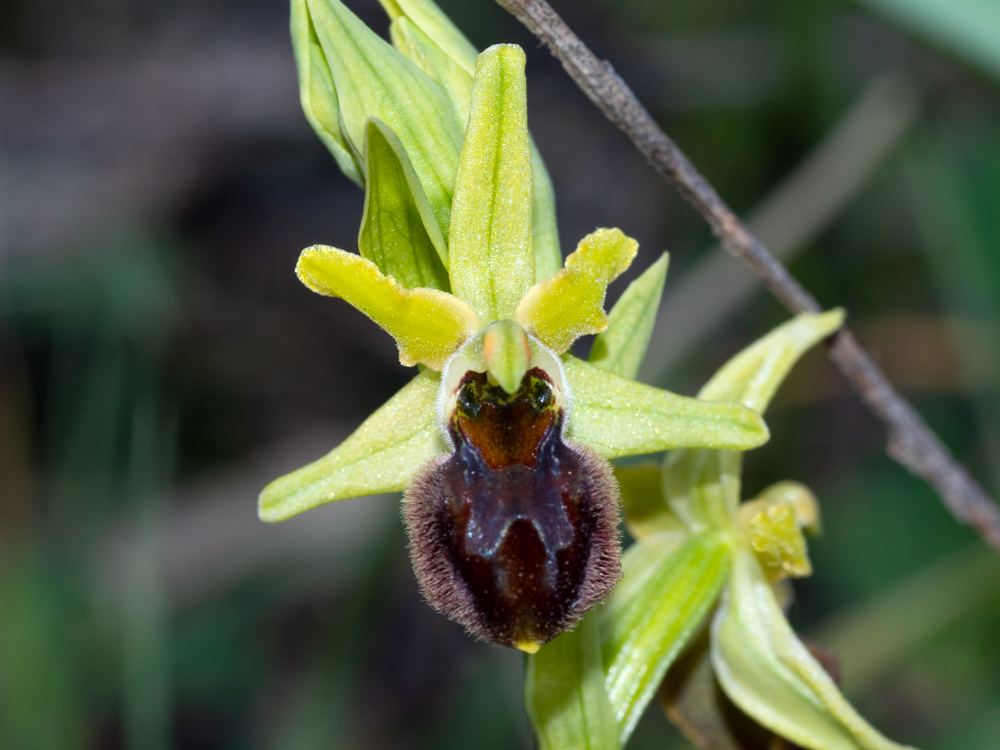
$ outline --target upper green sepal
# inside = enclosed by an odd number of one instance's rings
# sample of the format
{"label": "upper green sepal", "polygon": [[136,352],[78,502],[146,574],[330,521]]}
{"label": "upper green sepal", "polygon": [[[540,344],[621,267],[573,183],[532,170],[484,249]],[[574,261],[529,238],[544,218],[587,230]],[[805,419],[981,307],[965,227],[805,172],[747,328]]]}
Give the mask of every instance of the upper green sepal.
{"label": "upper green sepal", "polygon": [[371,416],[350,436],[324,457],[270,483],[259,497],[259,516],[266,521],[281,521],[322,504],[347,498],[402,490],[416,471],[429,460],[444,451],[434,411],[441,375],[425,369]]}
{"label": "upper green sepal", "polygon": [[515,45],[495,45],[478,57],[472,104],[456,180],[449,243],[449,273],[453,292],[473,308],[483,323],[513,318],[518,302],[534,281],[534,258],[532,244],[532,178],[526,107],[525,59],[523,51]]}

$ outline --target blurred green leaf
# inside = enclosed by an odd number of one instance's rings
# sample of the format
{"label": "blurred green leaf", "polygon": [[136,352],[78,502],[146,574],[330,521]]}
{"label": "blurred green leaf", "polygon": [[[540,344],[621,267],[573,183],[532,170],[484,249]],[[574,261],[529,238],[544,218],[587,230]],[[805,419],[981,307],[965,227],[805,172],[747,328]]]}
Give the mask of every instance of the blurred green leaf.
{"label": "blurred green leaf", "polygon": [[796,743],[812,750],[899,750],[904,747],[888,740],[867,723],[842,696],[831,678],[793,632],[753,552],[741,548],[734,554],[733,571],[727,594],[713,621],[712,658],[717,676],[728,696],[745,712],[761,724]]}
{"label": "blurred green leaf", "polygon": [[996,77],[1000,77],[1000,5],[994,0],[861,0],[864,4],[895,21],[904,27],[943,46]]}
{"label": "blurred green leaf", "polygon": [[368,122],[365,141],[365,162],[366,184],[364,211],[358,242],[361,255],[375,263],[383,274],[391,276],[406,288],[424,287],[448,291],[447,248],[433,213],[401,142],[383,123],[372,117]]}
{"label": "blurred green leaf", "polygon": [[525,687],[525,704],[541,750],[616,750],[620,747],[619,728],[606,691],[600,644],[598,612],[593,610],[571,631],[564,633],[532,655],[528,657]]}
{"label": "blurred green leaf", "polygon": [[657,537],[635,543],[623,560],[623,579],[602,615],[604,634],[602,652],[607,671],[606,686],[614,712],[620,724],[622,743],[628,739],[646,706],[655,694],[668,668],[703,620],[716,599],[728,572],[729,552],[725,543],[716,534],[706,533],[691,538],[677,548],[675,539],[659,541]]}
{"label": "blurred green leaf", "polygon": [[629,285],[608,314],[609,323],[607,329],[596,337],[588,360],[596,366],[626,378],[635,378],[648,347],[665,282],[670,256],[665,253]]}
{"label": "blurred green leaf", "polygon": [[678,395],[617,376],[571,356],[563,357],[564,371],[573,399],[570,433],[573,438],[590,446],[607,458],[655,452],[681,447],[694,446],[746,450],[764,443],[768,437],[767,428],[757,414],[736,404],[706,402]]}
{"label": "blurred green leaf", "polygon": [[534,260],[532,246],[532,179],[527,127],[525,65],[524,52],[515,45],[496,45],[483,52],[478,58],[472,105],[456,181],[449,244],[449,273],[454,293],[473,307],[483,323],[513,317],[518,302],[534,281]]}
{"label": "blurred green leaf", "polygon": [[280,521],[317,506],[341,499],[402,490],[415,471],[442,450],[434,413],[440,374],[425,369],[371,416],[350,436],[326,456],[269,484],[260,495],[259,516],[266,521]]}

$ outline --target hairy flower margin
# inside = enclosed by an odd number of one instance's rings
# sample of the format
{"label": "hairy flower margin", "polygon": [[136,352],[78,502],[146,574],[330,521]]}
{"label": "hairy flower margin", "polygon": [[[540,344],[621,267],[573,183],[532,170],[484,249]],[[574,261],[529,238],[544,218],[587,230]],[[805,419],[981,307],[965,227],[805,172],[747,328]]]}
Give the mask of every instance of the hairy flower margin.
{"label": "hairy flower margin", "polygon": [[[662,467],[618,468],[628,528],[636,540],[624,558],[624,578],[607,605],[584,616],[579,626],[538,650],[540,642],[510,643],[530,652],[525,701],[542,748],[620,748],[681,651],[708,662],[729,698],[764,727],[814,750],[897,748],[859,718],[789,627],[782,610],[783,579],[811,572],[801,531],[819,525],[815,500],[805,488],[787,482],[739,505],[740,454],[768,438],[760,415],[789,368],[807,348],[840,326],[841,312],[799,316],[736,357],[692,400],[638,383],[633,379],[646,348],[668,265],[665,255],[631,284],[608,315],[603,310],[605,289],[633,260],[637,245],[617,229],[596,230],[563,263],[555,227],[554,198],[545,168],[527,133],[523,52],[502,44],[478,54],[431,0],[380,0],[391,19],[391,47],[360,22],[339,0],[292,0],[292,32],[305,115],[346,175],[365,188],[365,210],[358,241],[360,256],[320,245],[303,250],[296,271],[310,289],[352,303],[395,337],[403,365],[421,365],[415,378],[325,457],[268,485],[260,497],[260,517],[275,522],[333,500],[407,489],[419,471],[455,455],[459,389],[479,372],[498,395],[523,396],[531,373],[539,371],[566,419],[558,431],[568,445],[605,459],[673,449]],[[685,728],[719,723],[708,706],[691,711],[682,679],[668,712]],[[576,337],[597,333],[589,363],[567,353]],[[688,643],[715,606],[710,637]],[[562,626],[570,626],[584,614],[577,610]]]}

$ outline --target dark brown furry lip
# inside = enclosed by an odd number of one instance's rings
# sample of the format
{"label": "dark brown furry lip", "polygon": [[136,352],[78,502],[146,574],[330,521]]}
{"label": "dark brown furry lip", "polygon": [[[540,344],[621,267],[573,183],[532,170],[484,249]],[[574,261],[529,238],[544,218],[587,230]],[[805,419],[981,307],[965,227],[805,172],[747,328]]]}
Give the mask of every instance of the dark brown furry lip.
{"label": "dark brown furry lip", "polygon": [[551,379],[538,367],[527,372],[518,391],[512,395],[489,383],[486,374],[471,371],[463,377],[449,428],[455,451],[424,466],[409,486],[404,505],[412,562],[423,592],[432,605],[485,640],[530,651],[574,625],[589,608],[610,594],[620,575],[620,546],[617,529],[619,492],[608,463],[587,447],[563,439],[564,411],[557,406]]}

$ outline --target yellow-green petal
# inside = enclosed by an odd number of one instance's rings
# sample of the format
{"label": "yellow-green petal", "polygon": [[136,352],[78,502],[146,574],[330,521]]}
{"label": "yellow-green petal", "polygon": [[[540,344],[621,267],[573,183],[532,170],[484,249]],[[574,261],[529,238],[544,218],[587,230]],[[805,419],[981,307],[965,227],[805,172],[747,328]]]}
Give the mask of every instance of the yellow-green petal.
{"label": "yellow-green petal", "polygon": [[863,719],[842,695],[831,678],[800,641],[789,625],[766,577],[752,552],[739,548],[734,556],[733,571],[726,598],[716,614],[713,625],[712,658],[717,677],[729,698],[759,723],[795,743],[811,750],[900,750],[904,747],[887,739]]}
{"label": "yellow-green petal", "polygon": [[421,70],[366,26],[339,0],[306,0],[315,31],[331,71],[339,104],[342,129],[360,162],[367,119],[373,116],[384,122],[401,141],[420,181],[444,237],[448,235],[453,190],[461,141],[461,128],[450,105],[439,87]]}
{"label": "yellow-green petal", "polygon": [[449,272],[453,292],[476,311],[483,323],[513,317],[518,302],[534,281],[534,259],[532,245],[532,175],[526,111],[525,57],[522,49],[513,45],[496,45],[483,52],[478,58],[472,105],[455,186],[449,249]]}
{"label": "yellow-green petal", "polygon": [[563,357],[564,372],[573,401],[570,429],[573,438],[590,446],[607,458],[656,452],[681,447],[706,447],[745,450],[762,445],[768,438],[767,428],[758,414],[737,404],[709,402],[681,396],[617,376],[571,356]]}
{"label": "yellow-green petal", "polygon": [[716,599],[728,572],[729,554],[726,545],[714,534],[702,534],[689,539],[678,547],[673,539],[661,544],[653,537],[632,546],[623,561],[623,579],[601,616],[604,622],[603,659],[607,669],[606,686],[612,706],[620,725],[622,743],[627,740],[644,710],[657,691],[668,668],[703,621]]}
{"label": "yellow-green petal", "polygon": [[638,243],[617,229],[599,229],[581,240],[576,250],[567,257],[564,268],[553,276],[538,282],[531,288],[517,306],[515,320],[552,350],[561,354],[580,336],[605,331],[609,322],[603,308],[607,285],[628,268],[636,254]]}
{"label": "yellow-green petal", "polygon": [[463,342],[478,330],[478,321],[472,309],[453,295],[433,289],[406,289],[391,277],[383,275],[374,263],[357,255],[327,246],[314,246],[302,251],[296,269],[297,275],[306,286],[318,293],[343,299],[361,311],[394,337],[399,349],[400,362],[407,366],[422,364],[439,371]]}
{"label": "yellow-green petal", "polygon": [[615,374],[635,379],[649,344],[665,282],[670,255],[665,254],[630,284],[608,314],[609,323],[607,329],[595,338],[589,359],[592,364]]}
{"label": "yellow-green petal", "polygon": [[407,288],[425,287],[446,291],[450,289],[446,270],[447,249],[434,215],[402,144],[392,131],[381,121],[371,117],[366,128],[364,160],[366,180],[364,212],[358,241],[361,255],[375,263],[382,273],[395,279]]}
{"label": "yellow-green petal", "polygon": [[400,16],[393,21],[390,27],[390,37],[396,49],[413,62],[440,86],[452,107],[458,122],[464,127],[468,117],[471,101],[475,55],[473,54],[473,72],[468,71],[449,55],[415,23],[405,16]]}
{"label": "yellow-green petal", "polygon": [[291,34],[300,87],[301,105],[308,121],[323,143],[330,151],[342,172],[358,185],[364,183],[355,155],[342,132],[339,119],[338,99],[331,74],[309,14],[306,0],[291,0]]}
{"label": "yellow-green petal", "polygon": [[573,630],[562,634],[527,659],[525,687],[525,706],[537,738],[539,750],[616,750],[620,749],[619,728],[606,692],[600,646],[598,612],[592,610]]}
{"label": "yellow-green petal", "polygon": [[731,401],[742,403],[760,413],[764,412],[775,392],[792,367],[807,350],[842,326],[844,312],[840,308],[821,314],[801,313],[755,342],[727,362],[699,392],[699,397],[710,400]]}
{"label": "yellow-green petal", "polygon": [[281,521],[322,504],[347,498],[402,490],[415,472],[443,449],[434,411],[440,380],[438,373],[427,370],[420,373],[369,418],[350,436],[326,456],[269,484],[262,492],[259,501],[259,516],[266,521]]}

